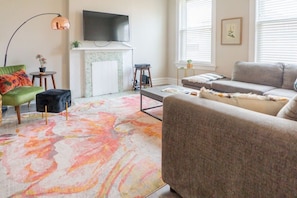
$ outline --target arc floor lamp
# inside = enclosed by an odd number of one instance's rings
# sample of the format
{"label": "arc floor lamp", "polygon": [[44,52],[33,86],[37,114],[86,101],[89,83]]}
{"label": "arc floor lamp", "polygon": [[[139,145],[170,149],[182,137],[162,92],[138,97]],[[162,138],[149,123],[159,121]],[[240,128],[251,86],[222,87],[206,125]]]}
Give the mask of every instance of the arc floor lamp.
{"label": "arc floor lamp", "polygon": [[[4,60],[4,65],[2,66],[6,67],[7,57],[9,47],[12,40],[15,35],[19,29],[29,21],[37,17],[45,15],[57,15],[53,20],[52,18],[51,27],[54,30],[66,30],[70,28],[70,23],[68,19],[64,17],[62,17],[62,15],[58,13],[42,13],[33,16],[24,21],[13,33],[9,40],[6,48]],[[2,112],[5,112],[7,109],[7,107],[5,106],[2,107]]]}
{"label": "arc floor lamp", "polygon": [[5,53],[4,64],[4,68],[6,65],[7,59],[7,55],[10,44],[13,38],[19,29],[29,21],[37,17],[45,15],[58,15],[52,20],[51,24],[51,28],[54,30],[66,30],[70,28],[70,23],[68,19],[64,17],[62,17],[62,15],[58,13],[40,13],[42,14],[38,14],[31,17],[22,23],[13,33],[8,42]]}

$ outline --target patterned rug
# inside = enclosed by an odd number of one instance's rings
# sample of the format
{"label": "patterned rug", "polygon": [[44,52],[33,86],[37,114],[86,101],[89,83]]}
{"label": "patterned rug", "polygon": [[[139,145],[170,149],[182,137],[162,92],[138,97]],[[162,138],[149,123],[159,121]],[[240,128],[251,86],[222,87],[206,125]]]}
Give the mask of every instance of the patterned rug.
{"label": "patterned rug", "polygon": [[[131,95],[118,98],[106,99],[74,105],[69,108],[68,122],[66,121],[64,112],[59,114],[51,115],[48,119],[48,125],[45,125],[45,121],[41,118],[40,113],[33,113],[22,114],[22,125],[15,125],[16,115],[5,118],[2,124],[3,129],[0,135],[0,197],[112,197],[145,197],[164,185],[161,176],[161,122],[139,111],[139,95]],[[144,98],[144,106],[156,105],[156,101]],[[162,112],[160,108],[153,113],[161,115]]]}

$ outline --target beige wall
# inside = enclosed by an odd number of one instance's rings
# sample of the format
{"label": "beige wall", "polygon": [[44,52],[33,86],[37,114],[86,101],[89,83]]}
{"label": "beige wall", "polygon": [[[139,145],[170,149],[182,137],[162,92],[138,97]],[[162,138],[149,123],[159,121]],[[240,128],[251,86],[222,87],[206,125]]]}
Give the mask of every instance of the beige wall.
{"label": "beige wall", "polygon": [[71,27],[70,31],[54,31],[50,29],[50,22],[54,16],[49,15],[36,18],[25,24],[19,31],[14,38],[9,49],[7,65],[20,64],[26,64],[28,72],[38,71],[38,63],[35,57],[37,53],[40,53],[48,59],[47,70],[52,70],[57,71],[56,82],[58,88],[69,88],[69,68],[69,61],[70,43],[74,40],[82,40],[82,20],[81,11],[84,9],[107,12],[126,14],[130,16],[131,30],[131,44],[134,49],[134,63],[150,63],[152,66],[152,75],[155,79],[166,77],[167,73],[166,69],[167,61],[167,0],[83,0],[25,0],[0,0],[0,16],[2,19],[0,22],[1,31],[0,32],[0,65],[3,65],[5,50],[8,41],[14,30],[23,22],[36,14],[47,12],[58,12],[70,19]]}
{"label": "beige wall", "polygon": [[[43,55],[47,60],[47,65],[46,63],[47,70],[52,70],[57,71],[56,79],[56,83],[59,88],[64,88],[68,86],[68,78],[67,74],[68,68],[68,31],[57,31],[51,30],[50,25],[51,20],[56,16],[54,15],[45,15],[33,19],[27,23],[17,32],[10,45],[8,55],[7,65],[22,64],[26,64],[28,72],[38,71],[39,63],[35,57],[39,53]],[[4,62],[4,56],[6,47],[9,39],[18,26],[22,24],[24,21],[37,14],[50,12],[59,13],[65,16],[68,16],[67,1],[55,0],[44,0],[40,1],[36,0],[25,0],[27,1],[19,0],[0,0],[0,25],[1,29],[0,34],[0,66],[2,66]],[[52,85],[49,81],[48,85],[50,89]]]}
{"label": "beige wall", "polygon": [[[216,55],[216,71],[227,76],[231,76],[233,66],[235,61],[240,60],[248,61],[248,54],[249,50],[248,46],[249,28],[248,30],[249,22],[249,0],[217,0],[216,7],[216,50],[215,48]],[[233,18],[235,17],[243,17],[243,37],[241,45],[221,45],[221,19],[229,18]],[[168,45],[168,73],[169,77],[174,78],[176,77],[176,69],[175,65],[176,59],[176,16],[176,2],[177,1],[173,0],[169,2],[169,13],[168,15],[169,23],[168,31],[170,34]],[[197,73],[208,72],[206,71],[195,71]]]}
{"label": "beige wall", "polygon": [[[217,29],[216,60],[217,72],[230,76],[233,68],[234,62],[239,60],[248,61],[248,56],[249,48],[248,44],[249,32],[249,0],[217,0],[217,10],[216,15],[217,21]],[[243,17],[242,36],[242,45],[221,45],[221,19],[232,18],[235,17]]]}
{"label": "beige wall", "polygon": [[134,63],[150,63],[152,66],[152,75],[156,78],[167,76],[166,67],[167,58],[166,60],[167,28],[167,0],[120,0],[86,0],[82,2],[81,0],[71,0],[69,4],[69,16],[72,22],[77,25],[70,30],[70,41],[77,40],[83,40],[82,29],[82,18],[81,14],[83,9],[94,11],[116,13],[129,15],[131,32],[131,45],[134,49]]}
{"label": "beige wall", "polygon": [[[130,16],[131,30],[131,44],[134,49],[133,63],[150,63],[152,66],[152,73],[153,79],[162,81],[170,78],[174,84],[176,76],[175,59],[176,51],[176,0],[100,0],[68,0],[46,0],[8,0],[0,0],[0,15],[3,20],[0,21],[0,65],[3,65],[6,45],[12,33],[20,24],[33,15],[46,12],[58,12],[70,19],[72,25],[70,31],[54,31],[50,29],[50,21],[54,16],[44,16],[33,19],[22,27],[13,39],[9,49],[7,65],[18,64],[22,63],[27,65],[27,70],[30,72],[38,70],[38,63],[35,57],[37,53],[43,54],[48,60],[47,69],[57,71],[56,80],[57,87],[62,88],[69,88],[69,61],[70,43],[74,40],[82,40],[82,24],[81,11],[84,9],[107,12],[126,14]],[[217,0],[216,13],[217,30],[216,49],[216,60],[217,72],[230,76],[234,62],[238,60],[248,60],[248,53],[249,49],[248,42],[249,18],[249,0]],[[243,38],[242,45],[220,45],[221,23],[221,19],[234,17],[243,17]],[[48,83],[50,87],[52,83]]]}
{"label": "beige wall", "polygon": [[[154,82],[163,80],[167,75],[167,0],[121,0],[120,2],[117,0],[86,0],[82,5],[81,0],[71,0],[69,3],[69,18],[76,26],[70,30],[69,38],[70,42],[77,40],[81,41],[81,51],[74,50],[70,50],[70,69],[74,69],[70,71],[70,87],[77,91],[75,95],[84,95],[83,86],[79,88],[79,85],[84,84],[84,48],[96,48],[96,47],[93,42],[89,42],[83,41],[82,22],[82,10],[88,10],[102,12],[115,13],[129,15],[131,40],[128,44],[132,45],[133,51],[132,59],[134,64],[143,63],[148,63],[152,65],[151,72]],[[131,64],[129,75],[131,85],[127,86],[132,88],[133,76],[133,64]],[[101,47],[97,48],[101,50],[112,46],[121,47],[121,44],[114,42],[105,47]],[[106,42],[95,42],[99,45],[103,46],[109,43]],[[77,81],[73,83],[72,79],[77,79]]]}

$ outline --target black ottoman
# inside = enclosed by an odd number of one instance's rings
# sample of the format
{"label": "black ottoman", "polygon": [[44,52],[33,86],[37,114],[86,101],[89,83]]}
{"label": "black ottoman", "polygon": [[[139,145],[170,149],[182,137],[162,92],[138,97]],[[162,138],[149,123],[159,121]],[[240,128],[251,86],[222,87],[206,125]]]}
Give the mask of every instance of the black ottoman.
{"label": "black ottoman", "polygon": [[[70,90],[56,89],[51,89],[37,94],[36,97],[36,108],[37,112],[47,112],[58,113],[62,111],[66,110],[66,108],[71,106],[71,92]],[[45,110],[45,106],[47,106],[47,110]]]}

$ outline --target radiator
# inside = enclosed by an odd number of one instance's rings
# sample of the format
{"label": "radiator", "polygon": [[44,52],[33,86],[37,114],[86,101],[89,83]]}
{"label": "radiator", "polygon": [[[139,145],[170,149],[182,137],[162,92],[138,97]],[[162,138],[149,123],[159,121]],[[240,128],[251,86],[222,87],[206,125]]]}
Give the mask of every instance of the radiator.
{"label": "radiator", "polygon": [[95,96],[119,92],[118,83],[118,68],[117,61],[101,61],[99,62],[93,62],[92,65],[92,95]]}

